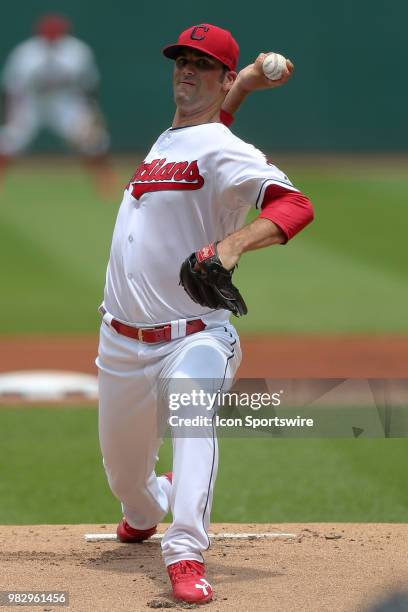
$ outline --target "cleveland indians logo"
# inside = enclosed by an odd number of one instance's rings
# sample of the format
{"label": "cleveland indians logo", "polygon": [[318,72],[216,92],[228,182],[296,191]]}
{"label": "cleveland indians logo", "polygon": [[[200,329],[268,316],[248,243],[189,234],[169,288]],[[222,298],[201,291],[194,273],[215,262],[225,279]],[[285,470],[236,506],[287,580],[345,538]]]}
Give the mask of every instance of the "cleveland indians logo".
{"label": "cleveland indians logo", "polygon": [[139,199],[145,193],[157,191],[180,190],[196,190],[201,188],[204,183],[204,179],[200,174],[197,161],[169,162],[165,159],[156,159],[149,163],[143,162],[139,166],[127,187],[131,187],[131,194],[135,199]]}
{"label": "cleveland indians logo", "polygon": [[[191,39],[200,41],[205,39],[205,34],[209,31],[209,27],[206,25],[202,25],[194,27],[190,36]],[[200,30],[202,30],[202,33],[199,33]]]}

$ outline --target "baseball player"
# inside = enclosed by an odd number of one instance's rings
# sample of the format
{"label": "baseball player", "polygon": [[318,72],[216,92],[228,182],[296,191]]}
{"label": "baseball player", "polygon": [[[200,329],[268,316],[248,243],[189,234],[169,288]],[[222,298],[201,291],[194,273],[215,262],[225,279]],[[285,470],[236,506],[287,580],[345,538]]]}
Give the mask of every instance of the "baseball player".
{"label": "baseball player", "polygon": [[2,76],[3,114],[6,120],[0,130],[0,180],[11,160],[27,149],[39,130],[45,127],[56,133],[82,155],[100,190],[103,194],[115,184],[113,172],[107,158],[109,139],[104,120],[97,102],[99,75],[92,51],[88,45],[69,34],[70,24],[66,18],[58,15],[44,15],[35,26],[35,36],[17,45],[6,60]]}
{"label": "baseball player", "polygon": [[[248,91],[269,86],[259,72],[260,58],[237,77],[236,68],[240,49],[230,32],[210,24],[201,24],[186,29],[175,44],[164,47],[163,54],[174,61],[173,86],[176,109],[171,127],[159,136],[126,187],[114,230],[101,314],[103,318],[98,357],[100,401],[99,432],[104,465],[111,490],[122,503],[123,517],[116,532],[121,542],[140,542],[149,538],[170,509],[174,520],[162,539],[162,552],[176,600],[201,603],[211,600],[214,592],[205,575],[203,553],[209,546],[208,529],[218,458],[213,411],[202,436],[181,435],[172,428],[173,471],[157,477],[154,471],[161,440],[159,411],[168,409],[168,393],[181,380],[192,390],[227,389],[240,363],[241,353],[238,335],[229,318],[231,312],[239,316],[248,311],[243,297],[232,282],[233,271],[244,252],[286,242],[313,220],[312,204],[265,155],[233,134],[225,124],[232,119],[227,111],[238,107]],[[250,206],[260,213],[252,223],[243,225]],[[289,78],[289,68],[282,80]]]}

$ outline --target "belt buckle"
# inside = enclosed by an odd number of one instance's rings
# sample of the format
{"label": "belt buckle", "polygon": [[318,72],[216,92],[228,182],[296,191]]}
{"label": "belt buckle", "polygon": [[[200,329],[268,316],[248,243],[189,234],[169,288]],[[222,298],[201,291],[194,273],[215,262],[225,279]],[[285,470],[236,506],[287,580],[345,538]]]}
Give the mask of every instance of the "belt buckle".
{"label": "belt buckle", "polygon": [[158,328],[152,327],[147,327],[145,328],[138,328],[137,337],[138,335],[138,341],[143,342],[145,342],[143,338],[143,333],[146,331],[153,331]]}

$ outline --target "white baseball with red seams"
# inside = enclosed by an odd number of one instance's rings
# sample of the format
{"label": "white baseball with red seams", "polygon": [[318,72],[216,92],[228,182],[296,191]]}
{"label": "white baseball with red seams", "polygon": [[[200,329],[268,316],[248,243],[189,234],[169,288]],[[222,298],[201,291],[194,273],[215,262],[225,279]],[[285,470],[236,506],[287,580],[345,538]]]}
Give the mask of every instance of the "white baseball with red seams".
{"label": "white baseball with red seams", "polygon": [[279,80],[282,76],[283,72],[286,67],[286,61],[285,57],[280,54],[276,53],[272,53],[267,55],[263,62],[262,67],[264,73],[267,78],[271,80]]}
{"label": "white baseball with red seams", "polygon": [[[240,363],[241,355],[237,333],[229,321],[229,311],[204,308],[193,302],[179,284],[179,272],[182,261],[192,253],[213,242],[220,240],[243,225],[250,207],[261,208],[265,195],[288,193],[296,197],[301,195],[277,167],[269,163],[260,151],[236,137],[222,123],[208,123],[165,131],[158,139],[126,188],[114,231],[103,302],[106,312],[101,330],[98,359],[100,390],[100,439],[105,468],[112,491],[120,499],[125,517],[131,526],[138,529],[148,529],[162,520],[170,509],[174,518],[161,543],[166,565],[187,559],[202,561],[202,551],[209,547],[208,530],[213,490],[217,469],[218,453],[214,427],[204,428],[204,435],[196,438],[173,437],[173,484],[156,476],[154,470],[161,439],[157,431],[157,412],[163,409],[161,380],[166,391],[171,381],[182,378],[207,391],[227,389]],[[119,334],[111,325],[112,317],[136,328],[170,323],[173,341],[156,344],[146,344]],[[186,336],[186,321],[201,318],[207,326],[203,331]]]}

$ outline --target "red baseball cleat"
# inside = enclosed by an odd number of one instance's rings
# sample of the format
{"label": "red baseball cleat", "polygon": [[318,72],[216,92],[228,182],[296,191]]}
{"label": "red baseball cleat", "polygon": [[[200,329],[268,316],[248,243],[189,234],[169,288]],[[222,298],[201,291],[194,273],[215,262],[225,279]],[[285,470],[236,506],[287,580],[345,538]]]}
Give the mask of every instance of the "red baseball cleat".
{"label": "red baseball cleat", "polygon": [[168,572],[172,586],[174,596],[176,599],[191,603],[204,603],[208,602],[212,599],[213,593],[211,586],[205,577],[205,568],[203,563],[192,560],[183,560],[172,564],[167,567]]}
{"label": "red baseball cleat", "polygon": [[154,534],[155,534],[158,526],[154,526],[148,529],[144,530],[135,529],[129,525],[124,517],[123,517],[119,524],[117,528],[117,536],[119,541],[125,543],[140,543],[150,538]]}
{"label": "red baseball cleat", "polygon": [[[124,516],[119,523],[117,529],[117,537],[120,542],[127,543],[140,543],[148,539],[157,532],[157,525],[145,530],[141,530],[131,527]],[[172,472],[168,472],[162,475],[172,484]]]}

